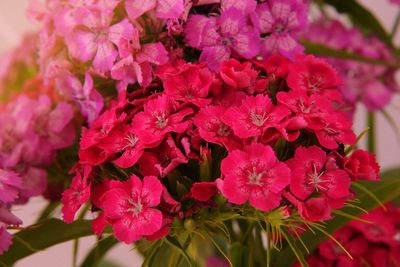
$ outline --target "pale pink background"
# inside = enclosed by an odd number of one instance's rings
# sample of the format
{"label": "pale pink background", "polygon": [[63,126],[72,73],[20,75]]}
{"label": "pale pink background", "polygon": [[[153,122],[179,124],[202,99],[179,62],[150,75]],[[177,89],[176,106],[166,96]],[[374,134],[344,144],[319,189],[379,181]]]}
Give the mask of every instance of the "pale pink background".
{"label": "pale pink background", "polygon": [[[30,22],[25,18],[25,10],[28,0],[0,0],[0,53],[17,44],[24,32],[31,31],[37,28],[37,25]],[[377,124],[378,130],[378,156],[382,166],[386,168],[393,166],[400,165],[400,141],[392,129],[382,116],[379,115]],[[38,253],[19,262],[16,266],[21,267],[43,266],[44,267],[70,267],[72,262],[72,243],[68,242],[51,248],[45,251]],[[388,0],[361,0],[365,5],[374,10],[375,14],[380,18],[387,29],[390,29],[399,8],[389,3]],[[137,255],[135,251],[131,250],[131,246],[120,244],[111,251],[106,257],[122,266],[131,267],[140,266],[141,262],[141,258]],[[44,207],[45,203],[42,198],[33,198],[27,206],[13,208],[15,213],[22,218],[26,226],[35,220],[39,210]],[[394,117],[399,125],[400,123],[400,98],[398,95],[392,102],[388,110]],[[365,128],[365,111],[361,109],[356,115],[355,124],[355,129],[358,134]],[[89,237],[81,240],[79,259],[83,258],[87,251],[95,242],[95,238]],[[400,31],[396,40],[400,45]]]}

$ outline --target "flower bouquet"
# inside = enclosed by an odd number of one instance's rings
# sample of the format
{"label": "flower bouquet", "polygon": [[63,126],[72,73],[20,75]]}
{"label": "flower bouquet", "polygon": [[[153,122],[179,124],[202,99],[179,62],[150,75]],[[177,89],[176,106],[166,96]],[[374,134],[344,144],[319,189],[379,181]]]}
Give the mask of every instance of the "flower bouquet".
{"label": "flower bouquet", "polygon": [[[3,102],[0,107],[0,251],[0,263],[8,266],[25,257],[56,244],[70,240],[75,242],[74,263],[77,267],[78,238],[96,234],[98,241],[79,266],[99,266],[108,250],[120,242],[134,246],[143,257],[143,266],[400,266],[399,209],[393,204],[384,204],[400,196],[400,180],[398,168],[381,174],[374,152],[374,112],[383,109],[397,88],[394,76],[398,65],[391,39],[377,21],[364,21],[360,14],[373,18],[370,12],[356,2],[285,0],[254,1],[206,0],[49,0],[44,2],[32,1],[27,14],[41,25],[39,34],[26,37],[30,45],[22,57],[17,51],[8,55],[1,76],[0,91]],[[34,225],[21,227],[22,221],[12,213],[12,207],[41,194],[50,202]],[[368,151],[359,148],[359,142],[368,130],[357,134],[351,128],[356,102],[363,102],[369,111]],[[351,29],[335,20],[327,21],[326,9],[328,5],[349,16],[357,28]],[[316,7],[320,16],[307,26],[308,11]],[[360,31],[369,28],[376,30],[376,38]],[[59,204],[62,220],[55,219]]]}

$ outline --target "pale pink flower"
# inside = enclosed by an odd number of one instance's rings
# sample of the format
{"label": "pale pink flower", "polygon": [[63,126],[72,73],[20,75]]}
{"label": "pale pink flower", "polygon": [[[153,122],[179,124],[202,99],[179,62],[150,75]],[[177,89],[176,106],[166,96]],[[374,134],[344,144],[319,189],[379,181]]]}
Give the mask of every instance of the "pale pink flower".
{"label": "pale pink flower", "polygon": [[156,17],[166,19],[175,19],[179,18],[182,14],[184,10],[184,0],[148,0],[144,1],[138,0],[125,0],[125,6],[126,10],[130,19],[133,20],[137,19],[138,17],[151,10],[155,9]]}

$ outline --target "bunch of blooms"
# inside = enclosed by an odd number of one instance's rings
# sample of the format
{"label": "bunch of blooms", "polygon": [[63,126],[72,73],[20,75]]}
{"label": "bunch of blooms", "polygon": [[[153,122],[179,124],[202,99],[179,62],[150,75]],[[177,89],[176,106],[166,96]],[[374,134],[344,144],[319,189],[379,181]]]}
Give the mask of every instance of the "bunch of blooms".
{"label": "bunch of blooms", "polygon": [[[327,58],[327,61],[335,67],[344,81],[341,91],[346,101],[352,106],[359,102],[363,103],[369,111],[375,111],[384,108],[390,101],[393,94],[400,90],[395,80],[396,69],[393,67],[362,62],[358,61],[334,58]],[[364,56],[371,59],[382,60],[388,63],[394,63],[395,59],[390,49],[382,41],[375,37],[371,36],[368,37],[363,35],[358,28],[346,28],[342,23],[337,20],[332,20],[320,19],[309,25],[305,34],[305,38],[316,43],[322,44],[331,48],[354,53]]]}
{"label": "bunch of blooms", "polygon": [[73,124],[74,111],[72,106],[58,99],[52,87],[44,85],[41,78],[37,74],[37,66],[35,62],[35,49],[36,39],[29,35],[23,39],[24,49],[20,47],[2,58],[2,71],[0,75],[0,98],[8,102],[0,104],[0,232],[0,255],[11,245],[11,236],[6,230],[8,226],[16,226],[22,224],[21,220],[11,213],[11,209],[13,205],[25,204],[31,197],[43,194],[47,187],[47,169],[55,159],[57,150],[70,146],[74,142],[75,128]]}
{"label": "bunch of blooms", "polygon": [[335,71],[323,61],[312,56],[299,56],[293,63],[280,56],[274,56],[266,60],[250,62],[231,59],[222,63],[219,73],[214,72],[201,63],[189,63],[181,60],[158,67],[155,72],[157,77],[148,87],[130,90],[112,101],[110,105],[90,127],[83,129],[80,143],[79,162],[74,169],[76,174],[69,189],[63,193],[63,208],[64,220],[71,222],[80,206],[89,201],[98,215],[93,224],[94,232],[101,234],[105,226],[111,224],[117,239],[129,244],[144,237],[153,240],[168,234],[173,219],[195,218],[198,212],[215,208],[219,205],[226,210],[231,206],[217,201],[214,196],[220,193],[229,203],[265,212],[289,205],[307,221],[318,221],[330,219],[332,209],[341,208],[353,195],[350,190],[351,180],[378,180],[378,166],[373,155],[359,149],[347,157],[344,153],[344,144],[353,145],[356,138],[351,129],[351,123],[342,111],[336,109],[332,102],[341,98],[338,88],[340,81]]}
{"label": "bunch of blooms", "polygon": [[394,266],[399,266],[400,262],[400,209],[393,205],[387,204],[384,208],[380,208],[361,216],[364,221],[353,220],[347,225],[334,233],[334,237],[341,243],[348,252],[352,255],[353,259],[349,258],[341,248],[336,243],[331,240],[327,240],[319,245],[318,249],[308,259],[309,265],[317,267],[322,266],[346,266],[350,267],[373,266],[379,267]]}

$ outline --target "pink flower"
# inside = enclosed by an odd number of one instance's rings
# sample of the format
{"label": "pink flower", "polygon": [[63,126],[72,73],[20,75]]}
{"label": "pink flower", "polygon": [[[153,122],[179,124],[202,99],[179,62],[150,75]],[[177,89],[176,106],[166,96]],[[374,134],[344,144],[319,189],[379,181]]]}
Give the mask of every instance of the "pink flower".
{"label": "pink flower", "polygon": [[140,170],[143,175],[165,177],[171,172],[178,166],[188,162],[188,160],[181,151],[176,145],[171,135],[168,135],[166,139],[156,148],[151,149],[143,153],[142,157],[139,159],[138,163],[140,167]]}
{"label": "pink flower", "polygon": [[193,184],[191,188],[191,195],[193,199],[200,201],[208,201],[210,198],[218,193],[218,190],[216,185],[215,182],[197,182]]}
{"label": "pink flower", "polygon": [[225,121],[225,117],[226,109],[220,106],[208,106],[200,110],[193,119],[195,125],[198,127],[200,136],[205,140],[210,143],[214,143],[225,146],[228,150],[237,149],[241,147],[241,143],[239,139],[235,136],[232,129]]}
{"label": "pink flower", "polygon": [[73,57],[81,61],[85,62],[93,59],[92,65],[97,72],[104,73],[110,71],[118,55],[116,45],[124,56],[124,45],[127,45],[132,39],[134,35],[134,28],[127,19],[111,26],[110,25],[113,18],[113,14],[110,10],[100,9],[94,7],[90,9],[81,9],[78,15],[78,23],[72,33],[67,36],[66,40],[69,51]]}
{"label": "pink flower", "polygon": [[309,55],[301,58],[291,65],[289,74],[287,78],[287,83],[289,87],[293,90],[299,90],[305,92],[309,95],[314,94],[320,94],[328,97],[333,100],[339,97],[339,93],[337,90],[338,86],[341,85],[341,81],[336,71],[322,59],[318,59],[311,55]]}
{"label": "pink flower", "polygon": [[258,74],[258,72],[252,68],[252,64],[249,62],[240,63],[240,62],[234,59],[230,59],[222,63],[220,70],[220,75],[225,84],[226,84],[233,89],[240,90],[251,88],[255,84]]}
{"label": "pink flower", "polygon": [[0,169],[0,202],[5,203],[10,203],[14,201],[18,198],[19,189],[21,189],[22,184],[22,180],[17,173],[10,171]]}
{"label": "pink flower", "polygon": [[271,0],[266,3],[257,5],[255,14],[252,18],[255,25],[257,25],[262,34],[268,34],[268,36],[263,39],[262,52],[265,58],[269,55],[278,53],[288,57],[292,58],[297,54],[303,52],[304,48],[296,41],[297,33],[301,31],[305,26],[307,21],[307,11],[306,4],[302,3],[302,1],[282,0]]}
{"label": "pink flower", "polygon": [[160,143],[167,133],[172,132],[182,133],[188,128],[188,122],[182,120],[188,115],[192,113],[191,109],[176,110],[176,103],[169,97],[163,94],[154,99],[149,100],[144,106],[144,111],[136,114],[132,121],[132,125],[136,128],[135,130],[137,135],[143,142],[146,146],[155,146]]}
{"label": "pink flower", "polygon": [[[192,17],[190,17],[185,28],[185,34],[190,35],[187,38],[190,44],[196,45],[196,47],[202,50],[200,57],[200,62],[204,62],[212,69],[216,71],[219,70],[220,64],[224,61],[229,59],[232,53],[236,53],[242,57],[249,59],[257,55],[259,51],[259,35],[254,31],[253,27],[246,22],[246,14],[234,7],[233,7],[223,11],[220,17],[216,18],[207,18],[207,22],[202,18],[197,16],[192,19]],[[196,31],[201,37],[198,38],[194,37],[192,31]]]}
{"label": "pink flower", "polygon": [[184,10],[184,0],[148,0],[144,2],[139,0],[125,0],[125,7],[129,17],[132,20],[134,20],[145,13],[155,8],[156,17],[166,19],[175,19],[179,18],[182,14]]}
{"label": "pink flower", "polygon": [[192,103],[197,106],[201,107],[210,103],[212,99],[207,99],[210,87],[213,79],[213,75],[209,69],[197,64],[186,63],[178,65],[176,68],[170,65],[162,67],[162,72],[158,75],[163,82],[165,93],[173,99],[187,103]]}
{"label": "pink flower", "polygon": [[151,208],[160,204],[160,200],[163,189],[162,185],[156,177],[152,176],[148,176],[144,177],[143,182],[134,174],[129,180],[123,183],[123,187],[112,188],[102,196],[103,207],[105,216],[111,221],[115,236],[119,240],[129,244],[140,239],[144,236],[148,236],[153,234],[161,228],[163,220],[162,212],[153,208]]}
{"label": "pink flower", "polygon": [[242,150],[236,150],[229,152],[228,156],[221,162],[221,171],[223,179],[219,179],[217,182],[218,187],[222,194],[227,198],[229,202],[236,204],[243,204],[248,201],[254,207],[264,211],[268,211],[278,206],[280,202],[282,191],[290,182],[290,169],[283,163],[278,161],[271,147],[256,143],[252,143],[251,145],[247,146]]}
{"label": "pink flower", "polygon": [[292,177],[290,187],[290,191],[297,197],[302,200],[306,199],[314,193],[318,193],[333,199],[340,199],[344,197],[348,197],[350,194],[350,178],[346,172],[328,165],[328,158],[325,152],[320,148],[316,146],[312,146],[310,147],[298,147],[293,158],[289,160],[288,165],[291,169],[292,173]]}
{"label": "pink flower", "polygon": [[141,86],[145,87],[149,85],[152,79],[152,68],[151,64],[158,65],[165,64],[168,59],[168,53],[165,48],[161,43],[149,43],[143,45],[139,48],[135,49],[134,56],[130,52],[129,55],[123,58],[114,65],[111,70],[111,77],[116,80],[123,82],[125,85],[132,84],[138,82]]}
{"label": "pink flower", "polygon": [[0,255],[1,255],[6,251],[7,251],[10,246],[12,243],[12,237],[6,230],[6,225],[0,222]]}
{"label": "pink flower", "polygon": [[376,161],[376,157],[375,154],[371,154],[366,151],[362,150],[356,150],[350,156],[343,158],[343,166],[344,168],[350,176],[353,181],[360,180],[378,181],[380,179],[379,175],[380,167]]}
{"label": "pink flower", "polygon": [[62,211],[64,222],[71,223],[74,219],[75,214],[81,206],[83,204],[89,200],[90,196],[90,181],[88,181],[91,171],[91,167],[87,166],[83,166],[81,170],[77,169],[75,177],[73,179],[69,189],[65,190],[62,195],[62,205],[63,203]]}
{"label": "pink flower", "polygon": [[299,201],[297,205],[297,208],[301,217],[309,221],[315,222],[332,219],[331,218],[331,208],[327,199],[323,197],[318,197],[314,198],[311,198],[303,202]]}
{"label": "pink flower", "polygon": [[84,83],[83,86],[79,79],[72,75],[67,75],[63,77],[61,82],[64,89],[71,93],[71,95],[74,100],[80,107],[81,112],[83,116],[87,118],[89,125],[98,117],[103,107],[104,103],[102,95],[94,88],[93,79],[88,71],[85,75]]}
{"label": "pink flower", "polygon": [[290,113],[285,107],[279,105],[277,106],[273,105],[269,97],[260,94],[255,96],[247,96],[239,107],[234,107],[227,110],[226,115],[226,121],[228,121],[236,135],[241,138],[245,138],[263,135],[265,131],[273,127],[279,131],[283,131],[283,128],[281,124],[283,119]]}

